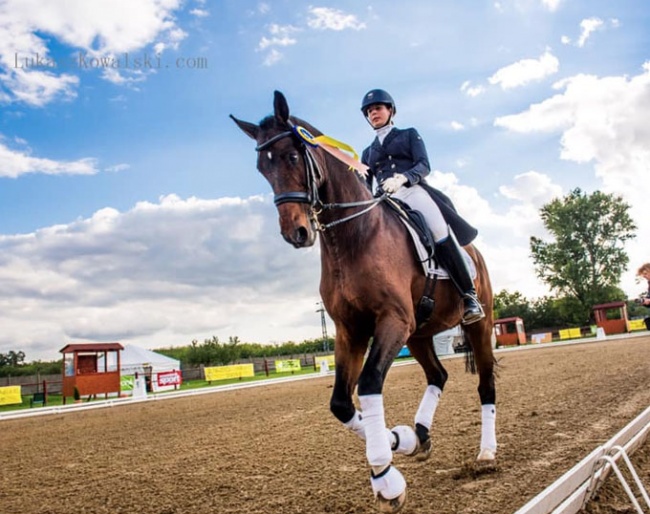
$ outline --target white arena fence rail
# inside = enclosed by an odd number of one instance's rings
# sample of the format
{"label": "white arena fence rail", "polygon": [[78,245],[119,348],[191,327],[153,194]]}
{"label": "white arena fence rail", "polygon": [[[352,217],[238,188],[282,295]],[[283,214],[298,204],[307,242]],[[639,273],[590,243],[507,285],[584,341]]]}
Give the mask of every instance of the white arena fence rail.
{"label": "white arena fence rail", "polygon": [[633,453],[646,441],[650,432],[650,406],[607,442],[597,448],[552,484],[518,510],[515,514],[577,514],[595,493],[613,469],[614,470],[630,500],[639,514],[644,512],[619,470],[616,461],[623,457],[638,489],[650,512],[650,499],[627,457]]}

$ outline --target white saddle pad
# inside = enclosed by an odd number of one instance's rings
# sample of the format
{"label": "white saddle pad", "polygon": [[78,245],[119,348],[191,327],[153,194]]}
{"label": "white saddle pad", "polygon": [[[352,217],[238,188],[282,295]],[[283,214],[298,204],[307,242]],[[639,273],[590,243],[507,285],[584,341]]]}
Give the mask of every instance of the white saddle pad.
{"label": "white saddle pad", "polygon": [[[436,274],[439,279],[448,279],[449,277],[447,270],[440,267],[434,268],[432,264],[431,268],[427,260],[428,256],[423,244],[415,230],[402,218],[400,218],[408,230],[415,245],[417,254],[422,264],[423,270],[425,275]],[[477,273],[475,264],[473,260],[464,248],[461,247],[461,252],[469,269],[472,280],[476,279]]]}

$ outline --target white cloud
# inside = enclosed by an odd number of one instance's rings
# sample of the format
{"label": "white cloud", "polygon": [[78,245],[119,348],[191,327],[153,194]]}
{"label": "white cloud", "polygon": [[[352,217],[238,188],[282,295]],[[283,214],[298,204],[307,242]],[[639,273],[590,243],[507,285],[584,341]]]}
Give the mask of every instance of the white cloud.
{"label": "white cloud", "polygon": [[22,175],[32,173],[39,173],[53,175],[91,175],[98,172],[96,160],[92,158],[85,158],[74,161],[58,161],[46,158],[34,157],[30,155],[29,151],[22,151],[11,149],[0,141],[0,177],[16,178]]}
{"label": "white cloud", "polygon": [[500,85],[502,89],[506,90],[522,86],[534,81],[539,81],[550,75],[557,73],[559,66],[559,60],[551,53],[550,49],[548,49],[537,59],[524,59],[500,69],[487,80],[494,85]]}
{"label": "white cloud", "polygon": [[41,229],[33,233],[0,237],[0,347],[12,348],[18,340],[29,358],[57,358],[57,350],[71,340],[118,340],[151,348],[169,345],[185,345],[195,338],[200,340],[216,335],[223,339],[232,335],[249,342],[299,340],[320,336],[320,319],[315,312],[319,276],[318,249],[295,250],[278,235],[277,214],[270,195],[245,199],[223,198],[218,200],[182,199],[170,194],[156,203],[142,202],[125,213],[109,208],[96,212],[92,217]]}
{"label": "white cloud", "polygon": [[561,43],[565,45],[569,45],[571,42],[571,40],[569,36],[563,35],[561,38]]}
{"label": "white cloud", "polygon": [[581,29],[581,33],[577,42],[577,47],[584,47],[587,40],[593,32],[604,27],[604,23],[600,18],[591,17],[593,18],[583,19],[580,24]]}
{"label": "white cloud", "polygon": [[563,192],[561,187],[553,183],[551,179],[548,175],[531,170],[525,173],[519,174],[514,177],[514,183],[511,185],[500,185],[499,192],[506,198],[523,202],[528,203],[537,208],[539,208],[550,201],[554,198],[562,196]]}
{"label": "white cloud", "polygon": [[365,23],[359,21],[355,15],[347,14],[340,10],[326,7],[311,7],[308,9],[310,16],[307,23],[310,28],[322,30],[332,30],[339,31],[347,29],[359,30],[367,28]]}
{"label": "white cloud", "polygon": [[283,58],[283,54],[277,50],[273,48],[267,53],[263,63],[266,66],[271,66],[275,64]]}
{"label": "white cloud", "polygon": [[550,11],[553,12],[557,10],[562,0],[541,0],[543,6]]}
{"label": "white cloud", "polygon": [[270,38],[263,36],[258,45],[258,50],[263,50],[272,46],[290,46],[296,44],[297,40],[290,35],[299,31],[299,29],[290,25],[283,26],[275,24],[271,24],[269,28]]}
{"label": "white cloud", "polygon": [[121,163],[119,164],[113,165],[106,168],[105,169],[104,171],[111,172],[119,172],[124,171],[130,169],[130,165],[125,163]]}
{"label": "white cloud", "polygon": [[302,30],[291,25],[285,25],[271,24],[268,29],[270,37],[263,36],[258,44],[257,51],[264,51],[269,49],[265,56],[264,63],[265,66],[272,66],[283,58],[283,54],[274,47],[283,47],[295,45],[298,41],[291,35]]}
{"label": "white cloud", "polygon": [[461,86],[460,90],[468,96],[473,97],[479,96],[485,92],[485,87],[481,85],[472,86],[470,81],[465,81]]}
{"label": "white cloud", "polygon": [[202,9],[195,8],[195,9],[190,10],[190,14],[199,18],[202,18],[207,17],[210,15],[209,11]]}
{"label": "white cloud", "polygon": [[[0,4],[0,19],[4,20],[0,28],[0,79],[6,90],[2,98],[4,102],[21,102],[35,106],[42,106],[60,97],[74,97],[79,78],[70,73],[57,73],[57,68],[27,67],[17,67],[16,62],[34,58],[51,59],[45,34],[74,49],[79,49],[96,56],[109,56],[143,49],[154,44],[162,45],[158,49],[176,46],[187,34],[176,25],[174,13],[182,5],[180,0],[72,0],[64,2],[43,2],[39,0],[6,0]],[[105,78],[111,79],[112,75],[106,73]]]}
{"label": "white cloud", "polygon": [[[632,77],[614,76],[601,78],[591,75],[577,75],[557,83],[554,88],[564,91],[540,103],[532,105],[521,113],[495,119],[495,125],[520,133],[543,132],[560,132],[560,155],[562,159],[579,163],[592,163],[596,176],[601,180],[603,192],[620,195],[632,206],[631,213],[638,226],[637,237],[629,246],[629,254],[632,262],[647,262],[647,249],[650,245],[650,222],[647,215],[647,200],[650,196],[650,183],[647,178],[650,174],[650,131],[647,121],[650,116],[650,62],[644,64],[642,73]],[[625,278],[624,289],[632,287],[634,273],[630,272]]]}
{"label": "white cloud", "polygon": [[461,123],[457,121],[453,120],[450,124],[451,129],[454,131],[461,131],[465,129],[465,126]]}

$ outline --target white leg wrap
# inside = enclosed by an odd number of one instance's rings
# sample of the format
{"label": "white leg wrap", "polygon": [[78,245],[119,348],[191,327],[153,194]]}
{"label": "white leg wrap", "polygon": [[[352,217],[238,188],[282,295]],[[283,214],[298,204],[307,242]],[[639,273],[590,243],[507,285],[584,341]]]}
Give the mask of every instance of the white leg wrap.
{"label": "white leg wrap", "polygon": [[442,392],[440,388],[434,385],[429,385],[426,389],[415,417],[415,423],[418,423],[430,430],[432,424],[434,415]]}
{"label": "white leg wrap", "polygon": [[481,449],[489,448],[492,452],[496,452],[497,447],[496,434],[496,409],[494,404],[482,405],[482,416]]}
{"label": "white leg wrap", "polygon": [[390,464],[392,457],[391,444],[388,431],[385,424],[383,398],[381,394],[359,396],[359,399],[362,411],[362,422],[366,439],[366,454],[368,462],[372,466],[384,466]]}
{"label": "white leg wrap", "polygon": [[[346,423],[344,423],[344,426],[352,431],[363,440],[365,441],[366,437],[363,425],[363,417],[359,411],[355,411],[355,413],[352,419]],[[395,434],[393,434],[391,430],[387,429],[386,428],[391,448],[395,447],[397,440]]]}
{"label": "white leg wrap", "polygon": [[400,471],[393,466],[389,466],[388,470],[376,478],[371,476],[371,486],[375,497],[381,492],[382,497],[388,500],[394,499],[403,493],[406,488],[406,483],[404,478]]}
{"label": "white leg wrap", "polygon": [[364,440],[366,439],[363,424],[362,417],[359,411],[355,411],[354,415],[351,420],[344,424],[347,428],[353,431],[359,437]]}
{"label": "white leg wrap", "polygon": [[392,428],[391,431],[392,436],[391,447],[395,453],[407,455],[412,455],[416,450],[418,446],[418,439],[416,434],[412,427],[403,425],[399,425]]}

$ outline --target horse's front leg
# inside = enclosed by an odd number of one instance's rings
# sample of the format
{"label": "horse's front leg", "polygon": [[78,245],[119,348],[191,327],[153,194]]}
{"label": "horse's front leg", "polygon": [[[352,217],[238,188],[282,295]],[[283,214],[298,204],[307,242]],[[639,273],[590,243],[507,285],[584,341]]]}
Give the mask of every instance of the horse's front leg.
{"label": "horse's front leg", "polygon": [[382,392],[384,380],[391,365],[414,327],[407,314],[401,317],[394,316],[378,321],[372,345],[367,359],[360,376],[358,386],[358,393],[362,417],[362,422],[366,443],[366,455],[371,468],[371,484],[380,512],[397,512],[404,505],[406,497],[406,483],[401,473],[391,464],[393,452],[391,434],[386,425]]}
{"label": "horse's front leg", "polygon": [[341,423],[360,437],[365,440],[365,436],[360,414],[354,406],[353,395],[362,369],[364,356],[367,349],[370,336],[369,329],[365,334],[360,331],[358,326],[351,324],[336,323],[335,358],[335,381],[330,402],[330,409],[332,413]]}

